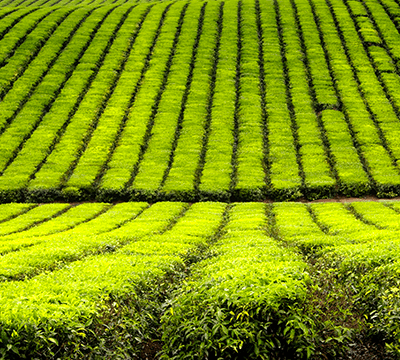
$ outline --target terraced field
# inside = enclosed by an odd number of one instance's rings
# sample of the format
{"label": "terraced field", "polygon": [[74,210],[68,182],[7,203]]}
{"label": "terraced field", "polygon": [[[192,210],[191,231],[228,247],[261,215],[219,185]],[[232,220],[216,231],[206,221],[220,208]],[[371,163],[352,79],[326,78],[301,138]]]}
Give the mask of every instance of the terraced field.
{"label": "terraced field", "polygon": [[[220,1],[0,0],[0,359],[241,359],[400,359],[399,293],[400,283],[400,201],[387,199],[400,196],[400,0],[232,0]],[[375,201],[312,202],[308,200],[372,196]]]}
{"label": "terraced field", "polygon": [[[349,319],[367,322],[373,331],[383,336],[396,351],[399,347],[397,316],[399,305],[397,294],[400,239],[400,203],[394,202],[300,204],[296,203],[202,203],[160,202],[153,205],[142,202],[116,204],[96,203],[79,205],[59,204],[8,204],[0,206],[1,234],[0,299],[1,347],[3,355],[48,358],[61,356],[78,358],[99,356],[107,345],[110,357],[114,350],[130,358],[137,356],[140,343],[152,339],[161,313],[165,358],[263,358],[294,358],[296,352],[301,359],[318,354],[329,341],[338,347],[342,341],[349,341],[351,332],[358,329],[342,327]],[[334,320],[324,318],[325,305],[318,291],[327,291],[326,285],[331,292],[326,298],[338,296],[352,301]],[[166,292],[163,282],[190,269],[192,274],[171,293]],[[319,284],[315,272],[317,268],[323,269],[325,275],[338,278],[334,284]],[[162,314],[160,308],[167,294],[170,309]],[[203,260],[192,265],[198,252],[200,248]],[[118,337],[120,332],[132,338],[123,340]],[[307,265],[306,258],[313,259],[313,266]],[[352,294],[342,293],[343,288],[352,290]]]}
{"label": "terraced field", "polygon": [[0,197],[3,202],[13,201],[142,200],[167,200],[184,201],[211,200],[310,199],[371,194],[381,197],[400,195],[400,151],[399,32],[397,28],[400,8],[394,0],[326,0],[233,1],[115,4],[91,2],[13,1],[0,1]]}

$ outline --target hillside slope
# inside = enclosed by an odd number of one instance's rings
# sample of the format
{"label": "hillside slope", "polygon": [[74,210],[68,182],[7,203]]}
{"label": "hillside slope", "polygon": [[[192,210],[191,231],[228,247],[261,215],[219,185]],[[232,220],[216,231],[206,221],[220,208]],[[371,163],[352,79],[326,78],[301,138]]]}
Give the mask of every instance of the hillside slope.
{"label": "hillside slope", "polygon": [[400,130],[399,5],[394,0],[299,0],[259,1],[250,0],[137,3],[122,4],[51,1],[20,2],[0,1],[0,201],[103,200],[212,200],[309,199],[370,194],[389,197],[400,194]]}

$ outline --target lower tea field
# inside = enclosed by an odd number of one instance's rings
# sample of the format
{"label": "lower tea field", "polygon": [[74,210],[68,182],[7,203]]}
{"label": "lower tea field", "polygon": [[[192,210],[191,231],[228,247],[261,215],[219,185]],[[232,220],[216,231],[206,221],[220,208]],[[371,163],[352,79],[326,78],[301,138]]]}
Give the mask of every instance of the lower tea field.
{"label": "lower tea field", "polygon": [[82,0],[0,0],[0,201],[40,202],[93,200],[178,201],[244,201],[266,199],[284,200],[328,198],[336,195],[355,196],[370,194],[385,198],[400,195],[400,63],[399,2],[392,0],[260,0],[149,2]]}
{"label": "lower tea field", "polygon": [[339,356],[357,339],[378,339],[394,357],[400,355],[400,336],[397,319],[400,304],[398,295],[400,279],[400,204],[395,201],[362,203],[242,203],[198,203],[160,202],[152,205],[144,202],[112,204],[98,203],[76,205],[62,204],[6,204],[0,206],[1,235],[0,240],[0,352],[4,358],[80,358],[84,357],[141,358],[151,344],[161,351],[161,359],[273,359],[318,358],[322,356]]}

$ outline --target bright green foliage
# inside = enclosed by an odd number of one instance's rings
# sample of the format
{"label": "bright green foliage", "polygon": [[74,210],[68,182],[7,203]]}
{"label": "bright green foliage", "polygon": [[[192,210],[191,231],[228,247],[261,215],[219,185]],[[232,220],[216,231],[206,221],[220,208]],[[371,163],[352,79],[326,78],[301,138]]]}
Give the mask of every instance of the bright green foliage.
{"label": "bright green foliage", "polygon": [[[343,358],[343,347],[363,337],[380,340],[395,357],[400,357],[399,302],[400,280],[400,206],[397,201],[304,203],[308,200],[372,195],[386,199],[400,196],[400,3],[396,0],[164,0],[0,0],[0,204],[0,308],[0,358],[69,358],[141,358],[154,339],[163,340],[163,359],[276,359]],[[302,203],[267,203],[302,199]]]}
{"label": "bright green foliage", "polygon": [[0,200],[35,202],[98,200],[192,201],[205,200],[224,201],[265,199],[283,200],[327,198],[335,195],[354,196],[372,194],[382,198],[400,194],[399,136],[400,106],[399,34],[397,30],[398,4],[392,1],[318,0],[248,0],[224,2],[181,1],[156,3],[88,0],[0,0],[0,115]]}
{"label": "bright green foliage", "polygon": [[[272,355],[290,358],[297,352],[304,358],[320,352],[320,347],[332,340],[339,346],[346,331],[328,321],[321,322],[321,310],[311,305],[314,287],[305,263],[297,251],[313,259],[314,266],[337,274],[337,281],[352,285],[357,309],[366,315],[371,334],[383,334],[389,350],[395,353],[399,347],[398,332],[394,323],[395,313],[399,307],[397,299],[399,250],[398,202],[327,203],[308,204],[294,203],[237,203],[230,205],[209,202],[189,204],[175,202],[110,204],[91,203],[74,206],[63,204],[34,206],[2,205],[0,211],[3,215],[0,268],[0,321],[3,331],[0,349],[5,354],[18,349],[21,356],[38,353],[45,357],[56,351],[62,351],[63,355],[84,356],[90,340],[100,354],[107,352],[105,327],[120,321],[141,339],[146,339],[162,315],[164,350],[164,358],[194,358],[212,356],[235,358],[267,358]],[[190,277],[177,285],[177,289],[172,295],[161,295],[165,280],[174,273],[181,280],[192,261],[196,263],[192,268]],[[124,354],[136,351],[138,343],[133,341]],[[327,340],[324,335],[337,330],[337,336]],[[115,305],[122,306],[120,316],[112,311]],[[164,296],[168,296],[167,307],[161,305]],[[111,311],[113,319],[103,315]],[[154,290],[155,297],[145,298]],[[143,306],[148,309],[143,313],[138,310]],[[115,329],[115,336],[125,333]]]}
{"label": "bright green foliage", "polygon": [[312,344],[307,344],[309,330],[306,316],[301,320],[295,309],[305,300],[308,275],[304,270],[305,264],[293,251],[284,248],[265,235],[265,204],[235,204],[229,213],[229,221],[224,235],[212,249],[215,253],[214,257],[195,266],[191,277],[174,295],[170,307],[162,318],[163,323],[164,359],[228,358],[233,359],[268,359],[271,353],[277,354],[281,353],[289,357],[300,351],[304,356],[313,350]]}

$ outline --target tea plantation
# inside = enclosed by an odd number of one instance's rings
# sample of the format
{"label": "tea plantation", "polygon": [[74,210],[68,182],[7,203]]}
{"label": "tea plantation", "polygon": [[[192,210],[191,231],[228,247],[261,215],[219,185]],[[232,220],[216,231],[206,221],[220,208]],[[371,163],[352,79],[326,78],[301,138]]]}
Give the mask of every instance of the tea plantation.
{"label": "tea plantation", "polygon": [[400,196],[400,0],[178,0],[174,1],[114,0],[0,0],[0,359],[141,359],[146,360],[291,359],[400,359],[400,201],[393,199]]}

